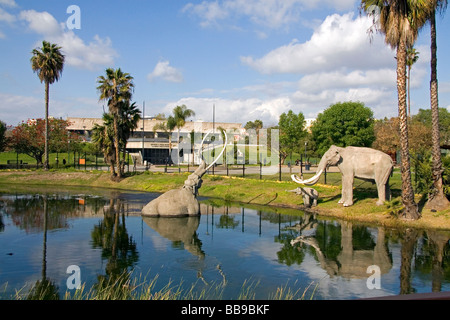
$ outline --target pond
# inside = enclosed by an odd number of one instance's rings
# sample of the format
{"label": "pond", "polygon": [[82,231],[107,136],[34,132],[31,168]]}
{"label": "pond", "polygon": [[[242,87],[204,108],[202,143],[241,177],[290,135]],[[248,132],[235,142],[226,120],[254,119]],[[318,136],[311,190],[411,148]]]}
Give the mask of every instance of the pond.
{"label": "pond", "polygon": [[84,190],[73,188],[49,190],[26,189],[17,190],[4,186],[0,191],[0,299],[13,299],[17,291],[23,298],[38,281],[51,280],[62,299],[66,291],[73,292],[68,279],[75,274],[87,288],[93,287],[102,279],[112,278],[128,270],[135,277],[148,281],[156,280],[155,289],[162,288],[169,283],[178,284],[188,291],[194,283],[199,292],[207,288],[220,288],[220,296],[207,296],[212,299],[237,299],[239,295],[253,299],[273,299],[278,289],[290,289],[301,297],[323,300],[334,299],[353,299],[412,293],[450,291],[449,243],[450,233],[436,231],[391,229],[336,220],[293,210],[237,205],[229,205],[202,198],[201,217],[181,218],[142,218],[140,214],[142,207],[159,194],[94,189]]}

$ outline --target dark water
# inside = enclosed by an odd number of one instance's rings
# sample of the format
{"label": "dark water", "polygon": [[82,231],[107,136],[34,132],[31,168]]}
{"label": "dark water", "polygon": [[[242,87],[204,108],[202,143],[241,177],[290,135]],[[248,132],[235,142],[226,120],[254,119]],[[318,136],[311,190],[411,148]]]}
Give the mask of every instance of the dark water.
{"label": "dark water", "polygon": [[17,191],[9,188],[0,194],[0,299],[10,299],[18,289],[23,296],[36,282],[45,279],[53,282],[62,298],[67,289],[67,280],[72,273],[66,271],[69,266],[78,266],[81,280],[89,289],[102,279],[112,278],[126,270],[143,279],[157,279],[156,290],[170,282],[190,288],[194,282],[199,290],[213,286],[223,288],[220,299],[237,299],[243,288],[251,288],[249,298],[270,299],[279,288],[289,288],[300,297],[307,288],[306,297],[316,299],[350,299],[418,292],[450,291],[450,255],[449,246],[450,232],[388,229],[323,218],[294,210],[226,206],[206,200],[202,202],[202,215],[197,218],[142,218],[139,213],[143,206],[158,194],[93,190],[67,189]]}

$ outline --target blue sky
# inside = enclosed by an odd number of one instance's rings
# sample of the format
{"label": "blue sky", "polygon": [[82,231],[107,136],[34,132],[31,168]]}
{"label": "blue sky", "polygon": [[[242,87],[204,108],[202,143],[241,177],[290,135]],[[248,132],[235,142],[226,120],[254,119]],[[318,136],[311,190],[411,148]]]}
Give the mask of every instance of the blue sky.
{"label": "blue sky", "polygon": [[[176,105],[185,104],[196,112],[195,120],[212,121],[213,104],[216,110],[216,121],[245,123],[257,119],[262,120],[266,126],[276,124],[280,114],[289,110],[303,113],[306,118],[314,118],[332,103],[352,100],[363,102],[373,110],[376,118],[397,116],[397,101],[394,51],[385,45],[382,35],[375,35],[371,42],[366,31],[371,22],[358,11],[359,0],[222,0],[208,1],[152,0],[112,1],[42,0],[38,1],[0,0],[0,54],[3,62],[0,68],[0,119],[10,125],[16,125],[23,120],[44,117],[44,87],[32,71],[30,64],[31,51],[45,40],[61,45],[67,58],[62,78],[50,88],[50,115],[57,117],[102,117],[103,103],[98,101],[97,78],[109,67],[120,68],[134,77],[135,89],[133,99],[140,107],[145,100],[145,115],[169,114]],[[425,26],[420,34],[415,47],[420,53],[419,61],[413,66],[411,88],[412,113],[429,106],[429,27]],[[450,110],[450,68],[446,60],[450,49],[447,33],[450,29],[449,17],[438,16],[438,72],[440,93],[439,98],[440,106]],[[66,22],[74,13],[66,10],[71,4],[80,8],[80,29],[69,29]]]}

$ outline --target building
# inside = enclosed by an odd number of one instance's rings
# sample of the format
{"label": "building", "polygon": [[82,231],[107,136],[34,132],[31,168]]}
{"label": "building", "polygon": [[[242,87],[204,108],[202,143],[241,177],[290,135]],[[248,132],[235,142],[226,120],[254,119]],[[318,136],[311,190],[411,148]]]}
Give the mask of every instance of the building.
{"label": "building", "polygon": [[[145,161],[154,164],[164,164],[171,160],[169,149],[178,149],[178,129],[176,128],[172,133],[166,132],[160,129],[155,129],[165,120],[158,120],[154,118],[146,118],[139,121],[136,129],[133,134],[128,140],[126,148],[128,152],[136,157],[138,163],[145,163]],[[201,143],[201,135],[214,130],[218,134],[220,128],[227,130],[234,130],[242,133],[244,130],[241,123],[207,122],[198,121],[187,121],[183,127],[179,129],[180,137],[185,138],[190,137],[191,132],[196,134],[192,151],[186,154],[181,154],[181,163],[191,162],[198,164],[197,153],[196,153]],[[71,124],[67,129],[83,136],[86,141],[90,141],[92,130],[95,124],[103,125],[103,120],[100,118],[84,118],[68,117],[67,121]],[[194,155],[194,159],[190,158]]]}

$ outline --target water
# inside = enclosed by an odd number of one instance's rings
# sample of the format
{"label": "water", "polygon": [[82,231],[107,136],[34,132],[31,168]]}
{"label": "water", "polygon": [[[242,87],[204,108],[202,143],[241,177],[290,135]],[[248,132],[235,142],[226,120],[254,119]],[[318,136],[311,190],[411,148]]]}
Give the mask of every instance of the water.
{"label": "water", "polygon": [[0,299],[10,299],[18,289],[24,295],[38,280],[49,279],[55,284],[61,298],[68,289],[67,280],[72,274],[67,272],[68,266],[75,265],[80,268],[80,279],[89,288],[103,278],[112,277],[126,270],[133,271],[133,275],[145,279],[157,279],[156,290],[171,281],[189,289],[194,282],[198,290],[214,287],[223,288],[220,299],[235,299],[247,288],[251,288],[249,298],[266,299],[272,298],[278,288],[290,288],[301,296],[306,289],[306,298],[321,299],[353,299],[418,292],[450,291],[449,245],[450,233],[444,232],[388,229],[315,216],[294,210],[237,206],[225,206],[206,199],[202,201],[202,216],[192,218],[142,218],[139,213],[143,206],[158,195],[153,193],[124,192],[94,189],[14,190],[9,187],[0,194]]}

